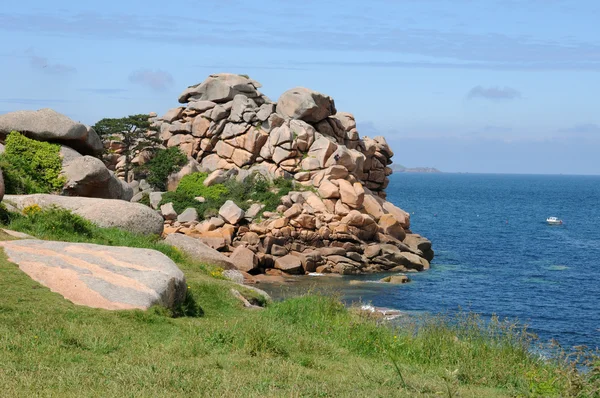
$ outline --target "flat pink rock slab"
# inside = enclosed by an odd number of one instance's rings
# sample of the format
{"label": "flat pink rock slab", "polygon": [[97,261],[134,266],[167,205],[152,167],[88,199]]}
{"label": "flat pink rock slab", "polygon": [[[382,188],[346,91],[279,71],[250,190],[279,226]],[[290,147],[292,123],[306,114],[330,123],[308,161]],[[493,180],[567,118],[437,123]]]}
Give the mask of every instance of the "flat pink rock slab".
{"label": "flat pink rock slab", "polygon": [[17,240],[0,242],[9,260],[14,263],[31,278],[76,304],[85,306],[112,310],[135,309],[146,309],[156,304],[171,308],[186,297],[186,283],[183,273],[172,260],[158,251],[147,249],[105,246],[92,244],[59,242],[36,240]]}

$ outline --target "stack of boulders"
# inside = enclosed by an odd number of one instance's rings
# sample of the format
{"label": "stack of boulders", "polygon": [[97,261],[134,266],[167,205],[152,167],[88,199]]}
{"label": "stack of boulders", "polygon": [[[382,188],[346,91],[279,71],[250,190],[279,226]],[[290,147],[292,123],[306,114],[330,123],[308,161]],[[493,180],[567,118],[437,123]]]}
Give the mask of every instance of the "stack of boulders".
{"label": "stack of boulders", "polygon": [[353,183],[359,183],[384,199],[389,175],[393,172],[389,167],[393,153],[383,137],[369,138],[360,138],[352,114],[337,112],[332,98],[305,88],[295,88],[284,93],[276,104],[258,91],[259,83],[246,77],[232,74],[211,75],[205,82],[186,89],[179,98],[179,102],[187,105],[172,109],[154,121],[160,129],[160,137],[167,147],[178,146],[183,152],[197,161],[204,170],[212,171],[218,169],[238,169],[241,177],[255,171],[271,176],[285,176],[293,178],[304,185],[317,187],[333,178],[341,178]]}
{"label": "stack of boulders", "polygon": [[66,116],[49,109],[43,109],[36,111],[18,111],[0,115],[0,141],[4,142],[7,135],[12,131],[17,131],[34,140],[53,142],[61,145],[62,169],[66,182],[61,193],[68,196],[78,196],[130,200],[133,195],[131,187],[110,171],[98,157],[103,152],[103,143],[94,130],[90,127],[72,120]]}
{"label": "stack of boulders", "polygon": [[277,273],[273,269],[294,274],[315,272],[349,274],[394,270],[406,271],[427,269],[433,256],[430,241],[410,232],[410,215],[385,199],[393,153],[383,137],[369,138],[359,136],[352,114],[337,112],[332,98],[305,88],[297,88],[287,91],[275,103],[258,91],[259,83],[245,76],[230,74],[215,74],[200,84],[187,88],[179,98],[180,106],[155,119],[163,144],[168,147],[177,146],[197,164],[199,169],[211,173],[204,183],[216,183],[233,176],[242,179],[256,171],[272,179],[277,177],[294,178],[299,189],[281,198],[281,203],[276,212],[263,212],[260,203],[253,204],[246,212],[229,200],[219,211],[219,215],[200,222],[194,208],[177,215],[170,203],[158,209],[165,219],[165,233],[182,233],[200,239],[206,244],[226,254],[239,269],[252,273]]}

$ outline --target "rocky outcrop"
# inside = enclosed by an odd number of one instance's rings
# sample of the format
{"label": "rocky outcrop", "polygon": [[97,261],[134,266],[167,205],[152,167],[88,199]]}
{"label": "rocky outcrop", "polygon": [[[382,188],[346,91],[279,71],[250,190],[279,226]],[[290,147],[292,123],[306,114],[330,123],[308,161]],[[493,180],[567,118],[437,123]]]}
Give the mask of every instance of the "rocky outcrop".
{"label": "rocky outcrop", "polygon": [[26,110],[7,113],[0,116],[0,135],[5,136],[12,131],[18,131],[33,139],[52,142],[66,145],[76,150],[80,153],[90,155],[96,155],[101,153],[103,149],[102,142],[94,130],[90,127],[72,120],[66,116],[51,109],[46,108],[41,110],[33,111]]}
{"label": "rocky outcrop", "polygon": [[0,241],[8,259],[33,279],[77,305],[110,310],[139,309],[145,310],[154,305],[161,305],[168,308],[173,308],[184,300],[186,293],[186,283],[183,274],[176,264],[163,254],[154,250],[123,247],[113,247],[90,244],[58,242],[35,240]]}
{"label": "rocky outcrop", "polygon": [[[357,190],[357,183],[379,197],[384,198],[389,175],[393,172],[389,167],[393,153],[383,137],[360,138],[353,115],[336,111],[333,99],[326,95],[304,88],[295,88],[284,93],[276,104],[257,90],[262,86],[257,82],[244,76],[229,74],[214,74],[203,82],[184,91],[178,101],[185,105],[170,110],[164,115],[153,120],[166,147],[177,146],[187,155],[196,160],[203,171],[236,170],[239,179],[255,170],[270,177],[292,177],[302,185],[319,187],[323,182],[330,191],[329,180],[344,179]],[[342,183],[344,197],[354,209],[362,205],[361,191],[350,190],[346,184]]]}
{"label": "rocky outcrop", "polygon": [[386,271],[408,272],[428,269],[432,257],[431,242],[410,232],[410,215],[385,199],[393,153],[384,137],[360,137],[354,117],[351,113],[338,112],[331,97],[306,88],[295,88],[284,92],[276,103],[258,91],[261,85],[248,77],[229,74],[214,74],[202,83],[188,88],[178,97],[181,105],[154,119],[164,146],[177,146],[197,163],[202,171],[211,173],[204,183],[208,186],[234,178],[241,180],[253,173],[259,173],[271,179],[282,177],[294,180],[297,189],[282,198],[276,212],[264,212],[256,202],[246,211],[232,201],[227,201],[210,220],[185,220],[177,215],[169,204],[162,206],[166,234],[184,234],[197,239],[228,256],[238,269],[252,274],[280,272],[299,274],[314,272],[352,274]]}
{"label": "rocky outcrop", "polygon": [[127,202],[118,200],[78,197],[59,196],[46,194],[35,194],[31,195],[5,195],[4,202],[22,211],[26,206],[37,205],[43,208],[57,207],[69,210],[101,227],[108,228],[114,227],[141,234],[155,234],[160,235],[163,231],[163,218],[155,211],[148,207],[141,204]]}

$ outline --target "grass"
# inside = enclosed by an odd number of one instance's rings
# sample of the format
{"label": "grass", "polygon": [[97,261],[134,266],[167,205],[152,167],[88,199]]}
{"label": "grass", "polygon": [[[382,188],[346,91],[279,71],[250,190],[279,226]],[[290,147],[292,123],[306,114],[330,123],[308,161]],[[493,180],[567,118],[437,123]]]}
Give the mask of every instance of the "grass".
{"label": "grass", "polygon": [[485,323],[472,314],[457,318],[434,318],[396,329],[380,324],[371,317],[346,308],[333,297],[310,295],[270,304],[262,311],[245,310],[229,292],[232,283],[211,277],[207,267],[189,262],[184,256],[154,239],[91,226],[59,213],[42,211],[25,216],[11,216],[8,227],[45,238],[154,248],[162,251],[176,260],[186,275],[192,298],[202,309],[202,313],[174,318],[160,308],[143,311],[107,311],[76,306],[33,281],[0,253],[0,388],[4,396],[119,397],[175,396],[238,397],[421,397],[594,396],[594,372],[584,375],[561,363],[545,362],[529,352],[530,339],[526,331],[499,320]]}

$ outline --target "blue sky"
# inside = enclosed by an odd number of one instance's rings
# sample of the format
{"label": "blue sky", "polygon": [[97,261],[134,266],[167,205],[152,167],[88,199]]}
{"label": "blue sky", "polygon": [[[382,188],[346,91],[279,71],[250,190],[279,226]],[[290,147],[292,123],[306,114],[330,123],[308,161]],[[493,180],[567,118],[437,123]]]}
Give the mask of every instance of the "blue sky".
{"label": "blue sky", "polygon": [[332,1],[322,0],[245,2],[236,0],[202,1],[110,1],[101,2],[61,1],[6,2],[0,10],[0,72],[3,77],[0,93],[0,113],[23,109],[53,108],[89,125],[104,117],[119,117],[134,113],[163,112],[178,105],[177,96],[185,87],[200,82],[213,72],[246,73],[263,84],[263,92],[275,100],[288,88],[305,86],[332,96],[339,110],[355,114],[361,135],[385,135],[394,150],[396,162],[409,166],[430,166],[452,172],[600,174],[600,27],[600,2],[588,0],[466,0]]}

